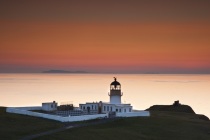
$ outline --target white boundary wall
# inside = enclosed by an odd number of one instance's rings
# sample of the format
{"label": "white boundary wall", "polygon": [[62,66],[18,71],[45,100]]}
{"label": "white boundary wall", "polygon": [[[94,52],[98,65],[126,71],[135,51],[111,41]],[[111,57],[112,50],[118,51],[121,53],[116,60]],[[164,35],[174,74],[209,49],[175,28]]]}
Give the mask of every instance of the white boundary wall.
{"label": "white boundary wall", "polygon": [[40,106],[30,106],[26,107],[7,107],[9,108],[13,108],[23,110],[42,110],[42,107]]}
{"label": "white boundary wall", "polygon": [[66,122],[83,121],[88,120],[95,119],[103,117],[108,117],[108,114],[102,114],[90,115],[74,116],[65,117],[54,115],[47,114],[35,112],[29,111],[27,110],[36,110],[35,108],[31,107],[17,107],[19,108],[8,107],[6,110],[6,112],[10,113],[14,113],[18,114],[27,115],[31,116],[44,118],[58,121],[62,122]]}
{"label": "white boundary wall", "polygon": [[[90,115],[74,116],[64,117],[56,115],[47,114],[35,112],[29,111],[30,110],[39,110],[42,108],[40,107],[8,107],[6,110],[6,112],[10,113],[14,113],[18,114],[27,115],[31,116],[44,118],[53,120],[63,122],[69,122],[82,121],[94,119],[106,117],[108,117],[108,113],[106,114],[100,114]],[[138,112],[121,113],[116,113],[116,117],[133,117],[144,116],[148,117],[150,116],[150,112],[148,111],[136,111]]]}
{"label": "white boundary wall", "polygon": [[148,111],[136,111],[138,112],[134,112],[122,113],[116,113],[116,117],[135,117],[142,116],[149,117],[150,116],[150,112]]}

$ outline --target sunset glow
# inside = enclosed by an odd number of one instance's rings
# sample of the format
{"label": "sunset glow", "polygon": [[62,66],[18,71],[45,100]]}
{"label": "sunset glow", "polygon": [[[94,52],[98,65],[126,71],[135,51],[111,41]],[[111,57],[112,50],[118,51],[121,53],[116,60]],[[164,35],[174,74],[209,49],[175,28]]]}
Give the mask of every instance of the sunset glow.
{"label": "sunset glow", "polygon": [[188,6],[186,0],[169,3],[165,1],[160,1],[164,4],[161,5],[154,1],[146,2],[142,6],[142,1],[133,1],[129,3],[125,1],[113,3],[109,2],[93,2],[88,4],[84,1],[77,2],[69,1],[57,2],[52,0],[50,4],[41,1],[31,2],[27,1],[10,3],[6,1],[1,1],[0,28],[0,72],[39,72],[50,69],[77,70],[82,70],[90,72],[107,72],[130,73],[210,73],[210,33],[209,2],[192,0]]}

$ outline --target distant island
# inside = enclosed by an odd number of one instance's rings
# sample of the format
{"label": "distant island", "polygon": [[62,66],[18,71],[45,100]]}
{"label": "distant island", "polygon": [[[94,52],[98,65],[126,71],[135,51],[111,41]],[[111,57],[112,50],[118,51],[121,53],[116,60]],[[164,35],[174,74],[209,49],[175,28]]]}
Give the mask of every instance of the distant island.
{"label": "distant island", "polygon": [[47,70],[49,71],[44,71],[41,73],[87,73],[89,72],[83,71],[73,71],[59,70]]}

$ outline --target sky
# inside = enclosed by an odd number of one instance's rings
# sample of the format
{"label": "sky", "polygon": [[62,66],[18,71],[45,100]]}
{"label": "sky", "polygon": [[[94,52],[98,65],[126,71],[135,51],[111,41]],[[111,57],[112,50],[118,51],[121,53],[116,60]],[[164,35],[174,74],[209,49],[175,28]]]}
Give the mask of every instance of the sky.
{"label": "sky", "polygon": [[11,72],[39,72],[52,69],[57,69],[74,71],[79,70],[91,72],[124,73],[210,73],[210,0],[109,0],[29,0],[0,0],[0,73]]}

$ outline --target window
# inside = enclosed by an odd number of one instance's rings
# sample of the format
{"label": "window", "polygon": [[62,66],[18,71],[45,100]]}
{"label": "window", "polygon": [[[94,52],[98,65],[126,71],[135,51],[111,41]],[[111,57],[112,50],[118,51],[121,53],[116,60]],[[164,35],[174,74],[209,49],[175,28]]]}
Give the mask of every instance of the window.
{"label": "window", "polygon": [[106,111],[106,106],[104,106],[104,111]]}
{"label": "window", "polygon": [[112,111],[112,107],[110,107],[111,112]]}
{"label": "window", "polygon": [[131,108],[129,110],[131,113]]}
{"label": "window", "polygon": [[107,111],[109,111],[109,106],[107,106]]}
{"label": "window", "polygon": [[53,104],[51,104],[51,108],[53,108]]}
{"label": "window", "polygon": [[124,109],[124,112],[126,112],[126,109]]}
{"label": "window", "polygon": [[80,108],[82,109],[82,105]]}
{"label": "window", "polygon": [[119,109],[119,112],[121,112],[121,109]]}
{"label": "window", "polygon": [[83,106],[83,110],[85,110],[85,106]]}
{"label": "window", "polygon": [[116,112],[118,112],[118,109],[116,109]]}
{"label": "window", "polygon": [[92,111],[93,109],[93,104],[92,106]]}

